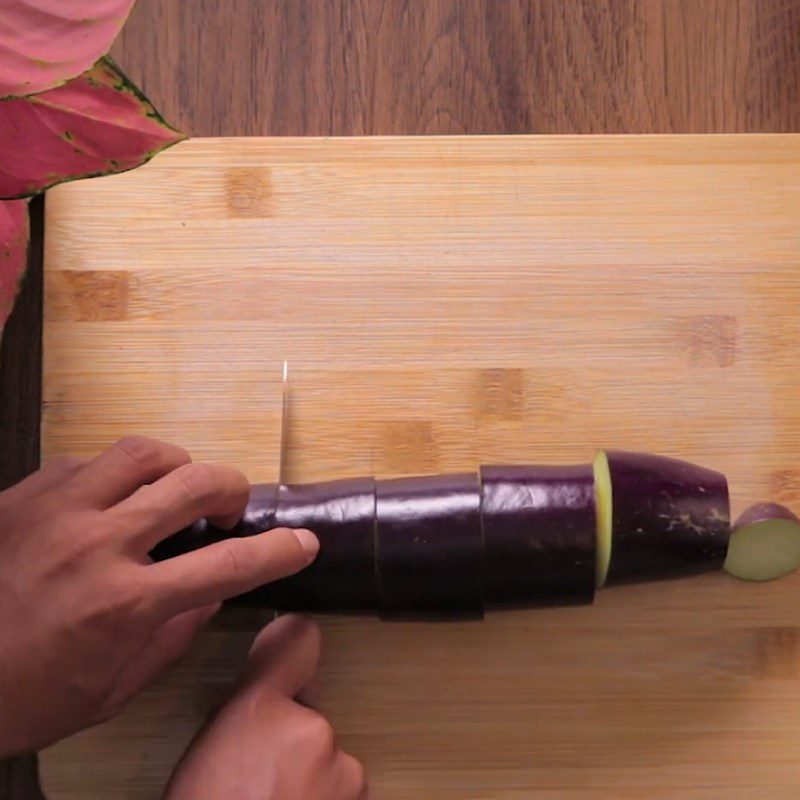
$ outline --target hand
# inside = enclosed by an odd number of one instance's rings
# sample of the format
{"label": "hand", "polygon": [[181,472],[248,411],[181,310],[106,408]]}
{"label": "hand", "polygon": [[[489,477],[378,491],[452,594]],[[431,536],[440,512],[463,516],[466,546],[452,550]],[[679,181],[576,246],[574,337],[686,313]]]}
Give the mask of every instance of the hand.
{"label": "hand", "polygon": [[200,517],[209,516],[220,526],[230,527],[240,518],[249,496],[249,483],[239,471],[219,465],[194,463],[181,448],[134,436],[121,441],[92,460],[58,459],[0,496],[0,756],[39,748],[118,713],[130,697],[184,652],[200,627],[215,612],[220,601],[301,569],[314,560],[319,544],[310,532],[281,529],[252,537],[231,539],[154,565],[147,554],[161,540]]}
{"label": "hand", "polygon": [[317,667],[320,647],[319,630],[311,621],[296,616],[284,616],[266,627],[255,640],[241,681],[234,695],[192,742],[173,774],[163,800],[349,800],[367,800],[367,791],[362,764],[336,746],[331,726],[323,717],[292,699],[309,683]]}

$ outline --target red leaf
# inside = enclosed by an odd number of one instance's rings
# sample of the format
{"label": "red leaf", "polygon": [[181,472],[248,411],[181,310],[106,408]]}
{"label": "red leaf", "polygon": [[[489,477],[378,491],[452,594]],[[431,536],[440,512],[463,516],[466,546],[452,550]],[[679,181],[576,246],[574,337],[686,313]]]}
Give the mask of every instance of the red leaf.
{"label": "red leaf", "polygon": [[0,330],[10,314],[20,281],[27,263],[27,248],[29,235],[28,204],[26,200],[0,201]]}
{"label": "red leaf", "polygon": [[128,16],[134,0],[0,0],[0,97],[11,95],[27,95],[53,88],[82,73],[107,52]]}
{"label": "red leaf", "polygon": [[185,137],[167,125],[147,100],[108,59],[103,59],[91,69],[60,87],[27,98],[12,98],[0,101],[0,198],[17,198],[34,194],[63,181],[125,171],[143,163],[161,150]]}

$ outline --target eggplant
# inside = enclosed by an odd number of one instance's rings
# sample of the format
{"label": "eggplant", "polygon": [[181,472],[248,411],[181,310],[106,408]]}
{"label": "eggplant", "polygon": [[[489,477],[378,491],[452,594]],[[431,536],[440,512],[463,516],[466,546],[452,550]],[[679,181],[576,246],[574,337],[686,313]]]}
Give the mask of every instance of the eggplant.
{"label": "eggplant", "polygon": [[721,568],[726,558],[730,533],[730,518],[727,480],[723,474],[687,462],[661,456],[610,450],[607,454],[611,486],[612,538],[607,585],[611,585],[685,577]]}
{"label": "eggplant", "polygon": [[483,615],[483,540],[481,526],[480,485],[475,473],[381,480],[376,483],[376,570],[380,613],[383,618],[401,618],[480,619]]}
{"label": "eggplant", "polygon": [[[726,566],[731,573],[753,580],[780,574],[800,561],[800,522],[788,510],[769,505],[739,523],[735,547],[726,563],[730,533],[727,482],[722,474],[675,459],[643,454],[600,451],[591,466],[485,466],[476,474],[457,474],[374,481],[371,477],[304,485],[255,485],[242,521],[231,531],[222,531],[203,519],[164,541],[151,553],[154,559],[168,558],[234,536],[250,536],[278,526],[311,528],[321,541],[320,554],[306,570],[255,590],[235,599],[283,610],[350,613],[377,612],[384,618],[481,619],[485,610],[591,603],[597,587],[693,575]],[[776,563],[755,569],[752,547],[762,562]]]}
{"label": "eggplant", "polygon": [[[282,485],[278,489],[272,527],[306,528],[312,530],[320,540],[320,551],[314,562],[301,572],[248,593],[248,599],[281,610],[313,611],[318,610],[346,613],[375,609],[377,604],[375,585],[375,482],[373,478],[355,478],[315,484],[297,485]],[[251,500],[249,520],[257,513]],[[264,517],[270,509],[264,509]]]}
{"label": "eggplant", "polygon": [[742,513],[735,523],[724,565],[725,571],[735,577],[749,581],[770,581],[790,574],[800,568],[800,519],[786,507],[773,503],[760,503],[750,507]]}
{"label": "eggplant", "polygon": [[583,604],[591,603],[594,597],[596,578],[595,558],[597,529],[592,465],[578,466],[490,466],[481,468],[482,508],[485,555],[485,593],[487,607],[499,608]]}

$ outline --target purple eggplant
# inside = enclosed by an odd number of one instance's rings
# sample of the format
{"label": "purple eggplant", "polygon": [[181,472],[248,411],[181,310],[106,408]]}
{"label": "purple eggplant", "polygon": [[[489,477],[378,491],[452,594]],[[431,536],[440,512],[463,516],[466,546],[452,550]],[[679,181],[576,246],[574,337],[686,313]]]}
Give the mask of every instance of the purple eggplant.
{"label": "purple eggplant", "polygon": [[800,565],[800,519],[786,507],[773,503],[759,503],[745,510],[737,520],[734,526],[724,568],[730,574],[743,580],[754,581],[768,581],[783,577],[797,570]]}
{"label": "purple eggplant", "polygon": [[490,466],[481,468],[482,505],[485,557],[485,595],[487,607],[524,607],[591,603],[595,593],[596,521],[593,469],[591,465],[577,466]]}
{"label": "purple eggplant", "polygon": [[314,484],[280,486],[274,520],[274,527],[309,528],[320,539],[320,551],[315,561],[301,572],[251,592],[249,599],[283,610],[350,612],[375,609],[377,605],[375,586],[375,482],[373,478],[357,478]]}
{"label": "purple eggplant", "polygon": [[150,555],[156,560],[172,557],[235,536],[250,536],[278,527],[307,528],[313,530],[320,540],[320,551],[314,563],[301,572],[258,588],[238,598],[236,602],[262,605],[281,610],[351,612],[376,609],[374,540],[375,534],[375,483],[373,478],[357,478],[314,484],[277,486],[273,484],[254,485],[242,520],[231,530],[222,530],[202,519],[159,544]]}
{"label": "purple eggplant", "polygon": [[611,481],[612,509],[612,543],[607,585],[684,577],[722,568],[726,556],[730,532],[728,489],[725,475],[684,461],[653,455],[611,451],[607,453]]}
{"label": "purple eggplant", "polygon": [[483,615],[483,588],[482,583],[483,549],[480,510],[480,486],[476,474],[458,474],[377,481],[376,488],[376,567],[380,612],[384,618],[404,618],[417,617],[455,619],[480,619]]}
{"label": "purple eggplant", "polygon": [[[232,536],[250,536],[275,527],[310,528],[322,544],[317,559],[306,570],[248,593],[238,599],[278,609],[330,612],[378,612],[385,618],[481,618],[485,609],[591,603],[597,586],[680,577],[719,568],[725,560],[730,532],[727,483],[723,475],[682,461],[650,455],[614,452],[599,454],[593,466],[487,466],[479,473],[382,480],[360,478],[305,485],[254,485],[244,518],[232,531],[221,531],[203,519],[161,543],[152,553],[155,559],[172,557]],[[770,538],[752,545],[762,551],[777,529],[788,547],[780,569],[787,569],[800,554],[791,548],[800,536],[800,525],[790,512],[761,507],[760,516],[744,520],[741,542],[750,542],[753,529],[766,530]]]}

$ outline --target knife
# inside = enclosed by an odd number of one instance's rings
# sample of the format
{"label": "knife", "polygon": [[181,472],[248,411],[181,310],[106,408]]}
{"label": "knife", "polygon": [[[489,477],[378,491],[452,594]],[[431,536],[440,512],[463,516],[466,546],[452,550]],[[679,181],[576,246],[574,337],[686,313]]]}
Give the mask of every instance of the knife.
{"label": "knife", "polygon": [[279,486],[285,485],[287,469],[288,443],[289,388],[288,373],[288,361],[284,359],[282,371],[282,401],[280,427],[279,458],[278,481]]}

